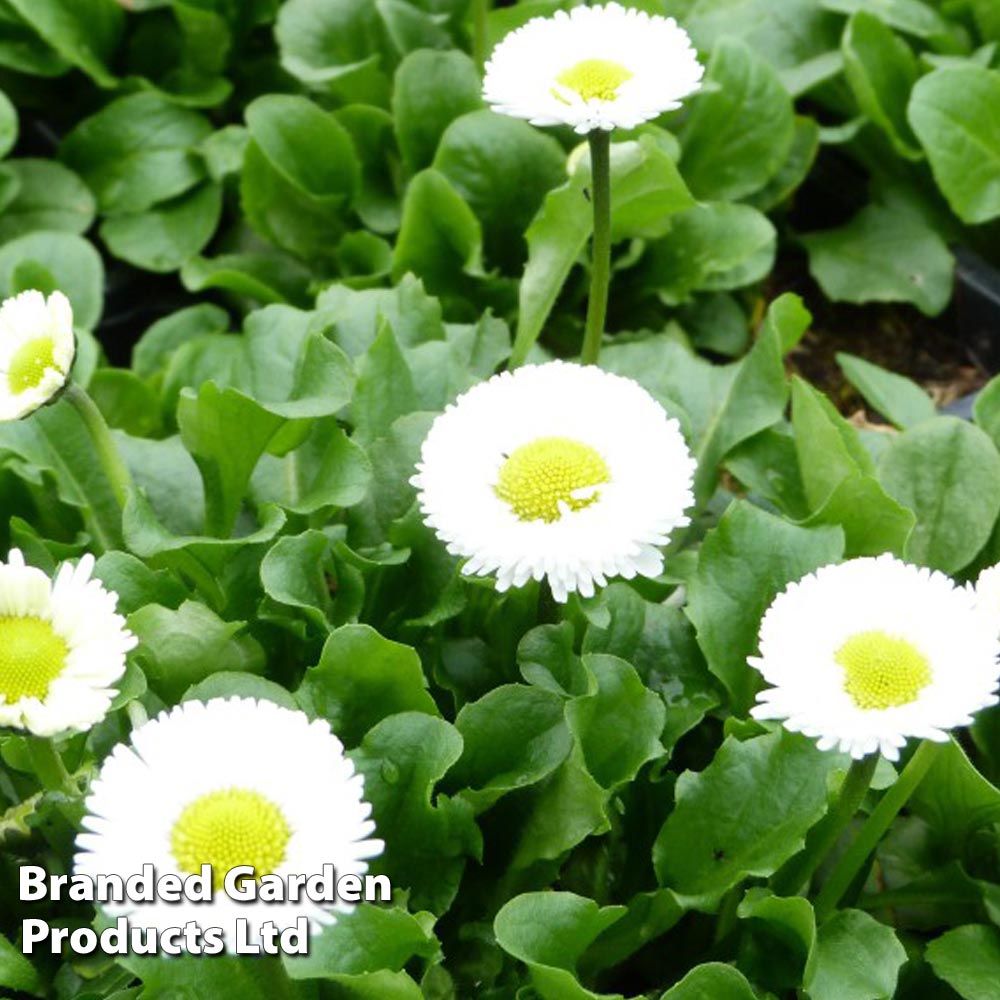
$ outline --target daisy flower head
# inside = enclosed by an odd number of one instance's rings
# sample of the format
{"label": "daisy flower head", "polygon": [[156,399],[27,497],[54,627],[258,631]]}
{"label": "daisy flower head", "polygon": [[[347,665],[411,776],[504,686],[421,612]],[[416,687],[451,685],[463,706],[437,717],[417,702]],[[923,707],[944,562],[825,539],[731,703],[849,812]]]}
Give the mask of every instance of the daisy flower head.
{"label": "daisy flower head", "polygon": [[634,381],[596,368],[557,361],[501,373],[469,390],[436,419],[424,441],[414,483],[425,520],[453,554],[467,558],[463,573],[495,576],[499,592],[546,577],[556,600],[563,603],[574,590],[588,598],[611,577],[657,576],[663,569],[662,547],[674,529],[689,522],[684,512],[693,504],[692,483],[695,466],[678,425],[649,394]]}
{"label": "daisy flower head", "polygon": [[826,566],[794,583],[776,597],[764,616],[760,630],[760,656],[749,660],[771,686],[760,693],[752,714],[759,719],[781,719],[787,728],[817,739],[820,749],[838,748],[858,759],[877,751],[893,762],[909,737],[943,742],[952,728],[971,723],[973,713],[997,702],[999,631],[977,609],[974,591],[956,585],[948,576],[883,555]]}
{"label": "daisy flower head", "polygon": [[495,48],[485,70],[483,98],[496,111],[543,126],[566,124],[582,135],[595,129],[632,128],[680,106],[681,100],[698,89],[704,72],[687,33],[671,18],[653,15],[612,2],[601,6],[576,6],[570,12],[558,11],[551,17],[535,17],[505,37]]}
{"label": "daisy flower head", "polygon": [[170,903],[164,901],[108,903],[102,907],[111,918],[126,916],[133,927],[161,930],[194,921],[204,927],[221,927],[228,951],[235,948],[238,918],[248,919],[246,940],[258,944],[261,925],[272,920],[281,931],[305,916],[312,934],[335,920],[335,911],[349,912],[353,905],[340,900],[321,904],[302,895],[301,899],[235,901],[223,890],[226,873],[242,864],[254,867],[254,877],[322,874],[324,864],[333,864],[336,877],[367,872],[366,860],[382,853],[383,843],[370,837],[374,829],[370,806],[364,799],[363,781],[327,723],[264,700],[236,698],[185,702],[133,731],[131,745],[119,744],[106,760],[86,802],[87,814],[77,841],[75,872],[89,876],[138,874],[150,862],[158,874],[198,875],[203,864],[211,865],[214,890],[211,901]]}
{"label": "daisy flower head", "polygon": [[64,386],[74,360],[76,348],[72,311],[69,301],[60,291],[53,292],[47,299],[40,291],[26,291],[4,301],[0,307],[0,420],[16,420],[29,414],[49,401]]}
{"label": "daisy flower head", "polygon": [[126,653],[136,645],[136,638],[125,628],[125,620],[116,613],[117,595],[92,578],[94,556],[84,555],[75,566],[64,562],[53,579],[39,569],[26,565],[21,552],[12,549],[5,564],[0,561],[0,726],[19,728],[40,736],[86,730],[104,718],[116,693],[113,686],[124,672]]}

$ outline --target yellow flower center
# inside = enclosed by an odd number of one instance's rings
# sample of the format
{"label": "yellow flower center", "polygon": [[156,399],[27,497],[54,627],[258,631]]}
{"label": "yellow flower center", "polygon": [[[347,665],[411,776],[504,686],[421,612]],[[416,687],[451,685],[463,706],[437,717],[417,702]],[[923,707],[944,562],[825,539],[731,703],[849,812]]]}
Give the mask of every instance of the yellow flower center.
{"label": "yellow flower center", "polygon": [[51,682],[63,671],[68,651],[65,642],[54,630],[50,622],[36,617],[18,617],[2,616],[0,620],[0,694],[9,705],[23,698],[45,699]]}
{"label": "yellow flower center", "polygon": [[547,437],[537,439],[514,450],[501,467],[495,489],[497,496],[509,505],[520,520],[554,522],[562,517],[561,504],[574,511],[588,506],[599,498],[596,489],[582,496],[573,496],[578,492],[610,481],[610,472],[602,456],[592,447],[571,439],[559,437]]}
{"label": "yellow flower center", "polygon": [[174,824],[171,833],[171,849],[179,866],[184,871],[198,875],[202,864],[212,865],[214,890],[222,889],[226,874],[237,866],[252,865],[256,879],[274,872],[284,860],[291,832],[279,807],[256,791],[238,788],[230,788],[205,794],[187,806]]}
{"label": "yellow flower center", "polygon": [[616,101],[618,88],[633,76],[632,72],[619,63],[608,60],[591,58],[582,60],[559,74],[556,79],[559,84],[577,93],[586,101],[596,99],[606,101]]}
{"label": "yellow flower center", "polygon": [[49,337],[43,337],[28,342],[20,347],[13,357],[9,368],[8,377],[11,392],[16,395],[38,386],[42,380],[47,369],[57,367],[54,357],[54,340]]}
{"label": "yellow flower center", "polygon": [[920,692],[931,680],[930,666],[925,656],[911,643],[880,631],[869,631],[852,636],[836,651],[835,660],[845,671],[844,688],[859,708],[880,710],[909,704],[917,698]]}

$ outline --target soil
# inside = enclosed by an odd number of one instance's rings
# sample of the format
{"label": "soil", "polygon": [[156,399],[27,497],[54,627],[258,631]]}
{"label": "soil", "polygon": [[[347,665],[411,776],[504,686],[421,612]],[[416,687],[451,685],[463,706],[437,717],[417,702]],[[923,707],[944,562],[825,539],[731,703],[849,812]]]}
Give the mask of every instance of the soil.
{"label": "soil", "polygon": [[940,408],[981,388],[993,376],[985,360],[974,355],[962,333],[958,305],[952,305],[942,316],[931,318],[906,305],[877,304],[860,306],[829,302],[809,275],[801,258],[793,257],[780,263],[765,289],[768,300],[789,290],[801,296],[814,317],[812,326],[788,358],[789,368],[826,393],[844,415],[862,422],[881,423],[879,415],[868,412],[862,398],[848,383],[835,359],[838,352],[853,354],[907,377],[925,388]]}

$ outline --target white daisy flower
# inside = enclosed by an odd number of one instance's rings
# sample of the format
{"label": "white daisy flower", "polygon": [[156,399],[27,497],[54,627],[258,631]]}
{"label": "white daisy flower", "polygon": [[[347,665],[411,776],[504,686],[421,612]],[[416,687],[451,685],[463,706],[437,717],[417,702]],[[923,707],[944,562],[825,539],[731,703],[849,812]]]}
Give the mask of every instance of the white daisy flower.
{"label": "white daisy flower", "polygon": [[777,596],[763,618],[760,631],[760,656],[749,661],[773,687],[761,692],[752,714],[759,719],[782,719],[786,728],[817,738],[821,750],[836,747],[858,759],[876,751],[895,761],[908,737],[945,741],[951,728],[969,724],[975,711],[997,702],[999,631],[977,610],[975,594],[941,573],[909,565],[887,555],[826,566],[793,584]]}
{"label": "white daisy flower", "polygon": [[0,421],[18,419],[32,412],[50,400],[64,386],[73,363],[76,348],[71,305],[65,295],[57,291],[52,293],[47,300],[40,291],[26,291],[4,301],[0,307]]}
{"label": "white daisy flower", "polygon": [[558,11],[550,18],[534,18],[507,36],[496,46],[486,67],[483,95],[497,112],[524,119],[541,126],[565,124],[584,134],[595,129],[631,128],[680,106],[681,100],[698,89],[704,72],[687,33],[673,20],[611,3],[603,6],[576,6],[570,12]]}
{"label": "white daisy flower", "polygon": [[107,591],[99,581],[90,579],[95,558],[85,554],[76,565],[63,564],[52,581],[43,571],[26,565],[21,552],[12,549],[5,564],[0,561],[0,725],[20,728],[43,737],[67,731],[83,731],[104,718],[116,693],[113,686],[125,670],[125,654],[136,645],[136,639],[125,627],[125,620],[116,613],[117,594]]}
{"label": "white daisy flower", "polygon": [[469,558],[462,571],[478,575],[496,574],[500,592],[546,576],[556,601],[564,602],[573,590],[588,598],[611,577],[657,576],[663,569],[662,547],[674,529],[689,522],[683,512],[693,504],[692,483],[695,465],[677,424],[648,393],[633,381],[598,369],[558,361],[502,373],[466,392],[436,419],[423,445],[417,475],[412,478],[425,519],[453,554]]}
{"label": "white daisy flower", "polygon": [[298,918],[307,917],[312,934],[335,920],[333,910],[348,912],[353,905],[340,900],[322,905],[303,896],[300,900],[238,902],[223,890],[225,874],[236,866],[252,865],[257,876],[321,875],[325,864],[333,864],[336,877],[367,872],[366,860],[383,852],[383,841],[372,839],[371,806],[363,799],[363,781],[327,723],[264,700],[232,698],[182,704],[133,731],[131,747],[121,744],[107,758],[87,800],[83,831],[77,838],[76,873],[90,876],[138,874],[150,863],[158,874],[199,874],[202,864],[211,864],[215,889],[211,901],[106,903],[102,907],[111,918],[126,916],[132,927],[161,930],[194,921],[202,927],[221,927],[229,950],[236,944],[236,919],[248,919],[248,941],[258,943],[261,923],[272,921],[281,929],[295,926]]}

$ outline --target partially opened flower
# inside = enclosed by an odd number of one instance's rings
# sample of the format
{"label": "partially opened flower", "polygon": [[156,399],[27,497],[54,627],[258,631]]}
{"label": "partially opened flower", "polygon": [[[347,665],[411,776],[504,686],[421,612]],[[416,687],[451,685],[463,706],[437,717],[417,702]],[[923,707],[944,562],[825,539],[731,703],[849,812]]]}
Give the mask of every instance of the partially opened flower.
{"label": "partially opened flower", "polygon": [[53,580],[37,568],[27,566],[19,550],[12,550],[6,564],[0,562],[0,725],[21,728],[41,737],[87,729],[105,717],[115,693],[114,685],[125,670],[125,653],[136,645],[136,638],[125,628],[125,620],[116,613],[117,594],[107,591],[99,581],[90,578],[94,565],[93,557],[85,554],[76,565],[63,564]]}
{"label": "partially opened flower", "polygon": [[567,124],[581,134],[596,129],[631,128],[679,106],[681,100],[698,89],[704,72],[687,34],[671,19],[612,3],[602,6],[575,6],[570,12],[558,11],[552,17],[532,19],[503,39],[494,51],[486,67],[483,98],[499,112],[543,125]]}
{"label": "partially opened flower", "polygon": [[759,704],[751,713],[759,719],[782,719],[786,728],[817,738],[822,750],[837,747],[858,759],[876,751],[895,761],[908,737],[944,741],[951,728],[971,723],[973,713],[997,702],[1000,644],[997,629],[977,610],[975,594],[941,573],[912,566],[886,555],[827,566],[790,585],[768,608],[760,628],[760,656],[749,660],[772,686],[758,695]]}
{"label": "partially opened flower", "polygon": [[0,421],[18,419],[32,412],[50,400],[65,384],[75,357],[75,340],[71,305],[61,292],[54,292],[46,299],[40,291],[26,291],[4,301],[0,307]]}
{"label": "partially opened flower", "polygon": [[256,877],[323,874],[323,865],[333,864],[336,877],[367,872],[366,860],[382,853],[383,842],[370,838],[374,827],[362,780],[327,723],[264,700],[234,698],[186,702],[133,731],[131,747],[121,744],[108,756],[87,800],[87,814],[77,841],[76,872],[94,877],[101,874],[132,875],[151,862],[158,874],[199,874],[202,864],[211,864],[215,891],[211,902],[105,904],[109,916],[128,916],[131,926],[163,929],[194,920],[203,927],[220,926],[231,951],[238,917],[249,920],[249,941],[256,940],[262,923],[271,919],[281,929],[295,925],[298,918],[305,917],[313,934],[335,919],[333,910],[350,911],[352,904],[340,900],[326,904],[302,900],[238,902],[222,891],[226,873],[242,864],[254,867]]}
{"label": "partially opened flower", "polygon": [[496,573],[498,591],[546,577],[557,601],[565,601],[570,591],[590,596],[611,577],[657,576],[662,570],[662,547],[676,527],[689,523],[684,511],[693,504],[692,483],[695,466],[676,421],[636,382],[589,366],[552,362],[500,374],[466,392],[436,420],[424,442],[417,475],[412,479],[424,517],[453,554],[469,558],[463,572],[481,575]]}

